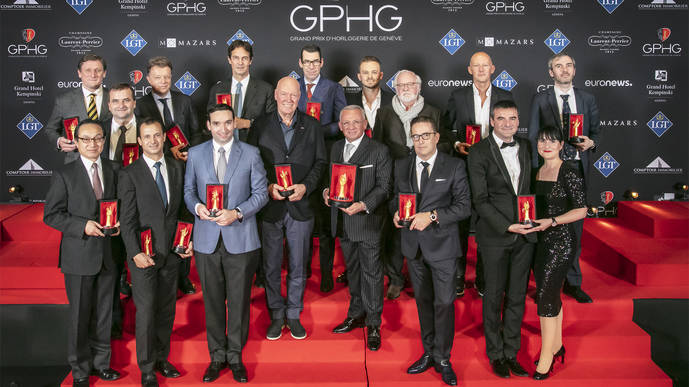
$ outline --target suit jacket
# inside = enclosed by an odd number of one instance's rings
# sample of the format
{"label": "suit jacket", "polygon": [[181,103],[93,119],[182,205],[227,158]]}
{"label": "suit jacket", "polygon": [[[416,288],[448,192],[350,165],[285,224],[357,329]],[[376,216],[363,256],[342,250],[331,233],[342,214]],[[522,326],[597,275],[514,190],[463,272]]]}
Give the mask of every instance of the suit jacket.
{"label": "suit jacket", "polygon": [[[87,171],[80,157],[55,170],[52,175],[50,187],[46,196],[43,221],[48,225],[62,232],[60,247],[59,266],[64,274],[95,275],[100,272],[102,266],[114,267],[113,256],[111,249],[111,237],[95,237],[85,235],[84,230],[88,220],[99,221],[99,205],[94,193]],[[118,164],[101,158],[103,173],[103,199],[116,199],[116,194]]]}
{"label": "suit jacket", "polygon": [[221,227],[212,221],[201,220],[196,213],[195,204],[206,203],[206,184],[219,184],[213,161],[213,150],[212,139],[189,149],[184,182],[184,198],[188,209],[195,217],[194,233],[193,234],[194,250],[206,254],[214,253],[221,233],[224,245],[227,251],[232,254],[246,253],[258,249],[260,245],[255,214],[268,202],[266,173],[257,148],[239,141],[233,141],[224,178],[225,191],[223,208],[228,209],[240,208],[243,215],[242,222],[236,221],[229,225]]}
{"label": "suit jacket", "polygon": [[156,263],[160,262],[170,254],[176,230],[176,226],[182,206],[183,178],[184,164],[170,156],[165,156],[169,189],[169,202],[166,209],[153,176],[143,157],[135,161],[130,165],[120,170],[118,184],[118,196],[121,201],[121,214],[120,218],[122,234],[128,258],[131,259],[136,255],[142,252],[139,232],[145,228],[151,228],[154,255],[152,258]]}
{"label": "suit jacket", "polygon": [[[244,101],[242,105],[242,111],[237,113],[238,117],[253,120],[267,113],[275,111],[276,107],[276,102],[274,98],[274,88],[268,83],[255,77],[250,76],[248,84],[246,88],[243,92],[245,93]],[[232,84],[232,79],[219,81],[211,87],[207,107],[209,108],[216,104],[216,94],[232,94],[231,86]]]}
{"label": "suit jacket", "polygon": [[[373,131],[373,138],[389,147],[392,158],[396,160],[404,158],[413,153],[413,149],[407,148],[406,141],[407,135],[404,129],[404,125],[393,108],[391,103],[381,107],[378,111]],[[434,120],[440,134],[440,139],[438,145],[439,150],[446,153],[450,153],[453,143],[447,130],[440,110],[427,103],[425,103],[418,116],[427,116]]]}
{"label": "suit jacket", "polygon": [[270,113],[261,117],[254,122],[254,130],[249,133],[248,143],[258,147],[264,164],[267,170],[268,179],[269,183],[277,183],[274,167],[277,164],[291,164],[293,184],[305,184],[306,192],[301,200],[293,202],[286,200],[275,200],[271,198],[266,206],[261,212],[261,216],[264,221],[275,222],[283,218],[286,210],[295,220],[304,221],[313,218],[313,210],[309,204],[309,196],[320,187],[319,182],[326,170],[327,158],[323,137],[320,124],[313,118],[297,110],[294,119],[294,134],[289,149],[286,146],[280,122],[280,118],[277,112]]}
{"label": "suit jacket", "polygon": [[[310,102],[316,102],[321,103],[320,122],[323,134],[326,141],[330,140],[334,141],[342,137],[338,126],[340,111],[346,106],[346,102],[343,89],[341,85],[321,75],[318,83],[313,90],[313,94]],[[306,113],[307,103],[307,91],[304,76],[299,81],[301,91],[301,95],[298,104],[298,110],[302,112]]]}
{"label": "suit jacket", "polygon": [[[363,107],[363,102],[362,97],[363,91],[356,92],[358,93],[353,93],[345,94],[346,98],[346,105],[355,105]],[[379,109],[384,106],[391,104],[394,94],[386,91],[381,88],[381,101]],[[369,126],[372,130],[376,122],[372,123],[369,123]]]}
{"label": "suit jacket", "polygon": [[[466,125],[472,125],[477,123],[476,114],[474,104],[474,87],[465,87],[454,90],[451,94],[448,102],[445,119],[449,126],[452,134],[453,143],[457,141],[466,142]],[[491,95],[489,103],[491,108],[497,101],[506,100],[514,100],[512,93],[491,85]]]}
{"label": "suit jacket", "polygon": [[[198,118],[192,104],[191,98],[183,93],[170,90],[173,108],[172,112],[174,123],[178,125],[192,146],[203,142],[203,136],[202,129],[199,124]],[[156,118],[163,122],[163,118],[158,108],[159,104],[156,102],[152,92],[137,100],[135,113],[138,117],[145,118],[149,117]],[[169,125],[164,129],[168,129],[173,125]],[[166,149],[168,149],[167,145],[169,141],[166,141]]]}
{"label": "suit jacket", "polygon": [[[61,153],[65,153],[57,149],[57,142],[59,137],[65,137],[63,123],[63,119],[76,116],[81,121],[88,118],[82,88],[82,87],[70,90],[60,95],[56,98],[53,110],[44,130],[50,144],[50,149],[55,149]],[[107,89],[103,87],[103,96],[100,111],[99,120],[104,121],[113,118],[108,108],[109,94]],[[64,154],[64,164],[68,163],[79,158],[79,154],[76,150],[73,152]]]}
{"label": "suit jacket", "polygon": [[[533,152],[533,157],[532,159],[534,167],[539,165],[539,156],[536,148],[538,131],[542,128],[548,126],[552,126],[563,130],[555,92],[553,88],[549,88],[533,96],[530,123],[528,129],[528,137],[532,144]],[[595,97],[591,94],[583,90],[573,87],[576,101],[577,114],[584,114],[583,135],[587,136],[593,140],[596,145],[599,144],[600,134],[600,127],[599,110],[597,106]],[[585,152],[579,152],[581,159],[585,181],[588,181],[588,171],[591,164],[589,153],[595,151],[595,147]],[[563,132],[565,140],[569,137],[569,128]]]}
{"label": "suit jacket", "polygon": [[438,215],[438,223],[432,223],[422,231],[415,230],[411,231],[407,228],[401,228],[401,253],[408,258],[415,258],[419,250],[427,260],[439,261],[444,259],[460,257],[462,253],[459,237],[458,222],[469,217],[471,213],[471,196],[464,161],[438,151],[435,163],[431,171],[425,192],[419,193],[415,165],[416,155],[410,155],[395,162],[394,179],[394,196],[389,205],[391,214],[398,210],[399,193],[417,193],[417,213],[436,210]]}
{"label": "suit jacket", "polygon": [[[476,226],[476,237],[479,244],[485,243],[497,246],[507,246],[515,242],[520,234],[508,232],[508,227],[512,224],[518,223],[518,210],[517,195],[526,195],[531,193],[531,149],[529,141],[515,136],[519,146],[518,155],[520,166],[520,173],[518,187],[518,192],[515,193],[507,168],[499,148],[492,135],[473,145],[468,157],[468,167],[474,207],[478,215]],[[536,242],[536,234],[527,234],[526,239],[531,242]]]}
{"label": "suit jacket", "polygon": [[[337,227],[337,217],[342,215],[342,226],[348,238],[355,242],[379,239],[383,228],[383,223],[387,213],[385,206],[390,195],[392,183],[392,162],[387,147],[364,135],[361,142],[354,153],[350,158],[348,164],[358,164],[354,196],[354,202],[361,201],[365,203],[367,211],[363,211],[350,216],[335,207],[331,207],[331,228],[332,236],[336,237]],[[332,149],[330,159],[332,163],[344,163],[343,155],[346,139],[336,141]]]}

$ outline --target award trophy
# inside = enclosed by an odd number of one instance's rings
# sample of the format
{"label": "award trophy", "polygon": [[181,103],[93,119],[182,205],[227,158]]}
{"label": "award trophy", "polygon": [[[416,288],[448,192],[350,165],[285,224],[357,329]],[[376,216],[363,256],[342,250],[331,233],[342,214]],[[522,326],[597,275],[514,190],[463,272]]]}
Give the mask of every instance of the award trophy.
{"label": "award trophy", "polygon": [[140,155],[139,152],[139,145],[135,143],[124,143],[123,146],[122,163],[125,167],[129,165],[138,159]]}
{"label": "award trophy", "polygon": [[518,209],[519,223],[525,225],[529,225],[532,227],[536,227],[540,225],[534,222],[536,216],[535,213],[535,195],[519,195],[518,198]]}
{"label": "award trophy", "polygon": [[76,126],[77,128],[79,122],[79,118],[77,117],[71,117],[63,120],[63,125],[65,136],[70,142],[74,143],[75,139],[75,134]]}
{"label": "award trophy", "polygon": [[102,227],[103,234],[107,235],[111,235],[117,233],[117,229],[116,225],[118,221],[118,203],[117,199],[111,199],[109,200],[99,200],[99,222]]}
{"label": "award trophy", "polygon": [[568,125],[569,123],[569,138],[568,142],[573,145],[578,144],[584,142],[584,139],[581,137],[583,133],[583,118],[584,118],[583,114],[569,114]]}
{"label": "award trophy", "polygon": [[190,144],[181,130],[178,125],[173,126],[173,127],[166,131],[166,137],[171,141],[172,146],[176,146],[181,145],[180,152]]}
{"label": "award trophy", "polygon": [[473,145],[477,143],[481,140],[481,126],[479,125],[466,125],[466,138],[465,142],[469,144],[469,145]]}
{"label": "award trophy", "polygon": [[288,197],[294,193],[294,190],[286,190],[293,184],[292,179],[291,164],[279,164],[274,166],[277,182],[278,187],[279,185],[279,194],[283,197]]}
{"label": "award trophy", "polygon": [[348,208],[354,201],[354,192],[356,180],[357,165],[349,164],[343,164],[331,163],[331,173],[329,193],[329,198],[328,202],[332,206],[340,208]]}
{"label": "award trophy", "polygon": [[151,228],[144,228],[140,233],[141,248],[142,252],[152,258],[155,254],[153,249],[152,236],[152,232]]}
{"label": "award trophy", "polygon": [[179,254],[184,254],[188,248],[191,240],[191,233],[193,229],[193,224],[188,222],[178,221],[177,223],[175,236],[173,240],[173,245],[172,252]]}
{"label": "award trophy", "polygon": [[307,102],[307,106],[306,111],[308,115],[320,121],[321,105],[321,103],[315,102]]}
{"label": "award trophy", "polygon": [[219,104],[224,104],[230,106],[232,106],[232,99],[231,94],[216,94],[216,103]]}
{"label": "award trophy", "polygon": [[210,213],[210,217],[216,217],[218,212],[223,209],[224,195],[224,185],[220,184],[206,184],[206,205]]}
{"label": "award trophy", "polygon": [[397,224],[404,227],[408,227],[412,224],[411,216],[416,214],[416,193],[399,193],[398,215],[399,219]]}

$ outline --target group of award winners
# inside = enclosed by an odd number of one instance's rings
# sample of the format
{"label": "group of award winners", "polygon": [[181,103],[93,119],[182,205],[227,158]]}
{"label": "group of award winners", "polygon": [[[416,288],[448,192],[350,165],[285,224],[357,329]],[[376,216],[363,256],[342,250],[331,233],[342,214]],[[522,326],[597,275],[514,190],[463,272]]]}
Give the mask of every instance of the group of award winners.
{"label": "group of award winners", "polygon": [[[417,375],[432,367],[449,386],[458,382],[450,360],[455,330],[455,299],[464,295],[469,230],[474,229],[477,246],[476,290],[482,298],[486,351],[493,373],[502,378],[531,375],[518,361],[529,274],[533,270],[537,286],[535,297],[541,329],[541,350],[532,374],[537,381],[550,377],[556,362],[564,363],[562,291],[580,302],[593,302],[581,288],[580,254],[590,152],[594,152],[600,136],[598,110],[594,96],[573,86],[575,59],[562,52],[546,63],[553,85],[533,97],[527,138],[517,136],[521,115],[511,93],[490,85],[495,66],[486,52],[473,53],[467,67],[474,85],[453,91],[444,112],[423,99],[421,77],[408,69],[396,73],[393,95],[381,89],[381,61],[373,56],[362,57],[357,74],[363,90],[346,96],[341,85],[320,75],[325,61],[319,46],[303,46],[298,61],[303,77],[282,77],[274,87],[250,74],[254,47],[237,39],[227,49],[232,76],[211,87],[203,126],[188,96],[171,90],[173,62],[163,56],[149,59],[146,77],[153,90],[138,100],[127,82],[104,87],[106,59],[86,53],[76,65],[81,87],[58,96],[45,132],[51,145],[64,156],[64,165],[55,169],[46,198],[44,222],[62,233],[59,259],[69,303],[68,358],[74,386],[89,386],[89,375],[112,381],[122,376],[110,366],[111,339],[122,336],[121,292],[132,296],[136,309],[136,356],[143,386],[158,386],[157,374],[170,379],[184,376],[168,360],[178,289],[187,294],[196,292],[188,277],[191,258],[195,260],[202,291],[210,362],[202,382],[214,382],[228,367],[237,383],[249,381],[241,356],[250,328],[251,285],[264,287],[269,319],[266,340],[279,340],[286,331],[293,339],[304,340],[312,329],[301,324],[306,281],[311,275],[314,236],[318,237],[322,293],[333,291],[334,238],[339,238],[346,269],[336,280],[347,284],[351,298],[343,322],[332,329],[336,335],[364,327],[367,350],[378,351],[386,334],[381,328],[384,297],[394,301],[410,280],[418,311],[422,353],[406,372]],[[283,297],[281,267],[286,258],[288,270]]]}

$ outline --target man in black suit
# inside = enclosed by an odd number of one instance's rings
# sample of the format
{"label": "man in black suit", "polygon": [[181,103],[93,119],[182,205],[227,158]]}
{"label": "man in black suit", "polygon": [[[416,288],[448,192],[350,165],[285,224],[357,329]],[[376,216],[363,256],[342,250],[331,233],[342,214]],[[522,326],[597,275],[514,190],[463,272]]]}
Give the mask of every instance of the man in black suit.
{"label": "man in black suit", "polygon": [[[383,304],[383,275],[380,260],[382,226],[386,213],[385,205],[391,190],[392,163],[386,146],[368,138],[364,133],[366,125],[364,109],[356,105],[349,105],[341,111],[339,125],[345,139],[337,141],[331,150],[330,157],[331,163],[344,163],[358,165],[352,206],[344,208],[331,207],[331,228],[333,237],[339,236],[348,273],[350,300],[347,316],[343,323],[334,328],[333,332],[338,333],[348,332],[356,327],[367,326],[367,347],[373,351],[379,350],[381,343],[380,329]],[[329,187],[323,191],[324,202],[328,207]]]}
{"label": "man in black suit", "polygon": [[[165,130],[177,125],[183,133],[192,146],[199,144],[204,141],[202,131],[190,97],[179,92],[171,90],[172,80],[171,81],[172,63],[167,57],[159,56],[149,59],[147,67],[147,80],[152,87],[152,91],[137,101],[137,116],[142,117],[149,117],[156,118],[162,122]],[[190,260],[182,260],[180,263],[178,287],[185,294],[191,294],[195,292],[194,286],[188,277],[190,270]],[[181,145],[168,147],[165,143],[164,148],[166,153],[170,152],[175,159],[186,161],[188,156],[188,152],[179,150],[184,147]],[[190,218],[191,214],[185,214],[184,218]]]}
{"label": "man in black suit", "polygon": [[[562,159],[576,164],[583,175],[587,184],[591,162],[590,153],[595,152],[600,137],[599,112],[595,97],[586,91],[573,87],[573,80],[576,71],[574,58],[562,52],[550,58],[548,62],[549,73],[554,82],[554,86],[535,95],[532,101],[531,114],[531,120],[528,130],[534,153],[533,160],[535,167],[540,163],[536,148],[538,129],[549,126],[560,128],[563,132],[564,138],[569,138],[568,113],[583,114],[583,121],[582,142],[575,145],[565,142],[560,155]],[[581,289],[582,281],[582,275],[579,260],[584,219],[575,223],[575,232],[577,239],[575,257],[567,274],[563,292],[574,298],[580,303],[592,303],[592,298]]]}
{"label": "man in black suit", "polygon": [[[258,147],[267,172],[269,201],[260,214],[261,218],[263,265],[266,278],[265,289],[267,303],[270,313],[271,323],[266,334],[268,340],[276,340],[281,337],[286,318],[292,337],[299,339],[306,339],[306,331],[300,321],[306,282],[305,263],[314,223],[314,211],[309,200],[309,195],[319,188],[321,176],[325,171],[327,162],[323,136],[318,121],[296,109],[300,94],[299,83],[291,77],[284,77],[278,82],[275,92],[277,111],[263,116],[255,121],[253,129],[249,134],[248,142]],[[287,298],[281,296],[281,266],[283,259],[283,236],[287,241],[289,252],[289,273],[287,277]],[[292,185],[285,187],[276,174],[274,167],[279,164],[290,164]],[[287,198],[281,195],[280,191],[293,191]]]}
{"label": "man in black suit", "polygon": [[107,72],[107,65],[105,59],[95,54],[85,54],[80,58],[77,68],[77,73],[83,86],[69,91],[56,97],[54,108],[45,128],[45,132],[51,146],[55,146],[56,150],[63,152],[65,164],[79,158],[76,142],[70,142],[66,137],[62,121],[67,118],[78,117],[80,121],[86,119],[106,121],[110,116],[108,109],[108,90],[104,88],[102,84]]}
{"label": "man in black suit", "polygon": [[232,106],[237,115],[235,119],[235,133],[241,141],[246,141],[253,122],[258,117],[275,110],[275,103],[272,86],[266,82],[250,75],[250,69],[253,59],[253,46],[247,42],[240,40],[235,40],[228,46],[228,62],[231,68],[231,79],[218,81],[210,90],[207,106],[209,108],[217,103],[217,94],[230,94]]}
{"label": "man in black suit", "polygon": [[529,141],[515,136],[519,126],[518,110],[513,101],[498,101],[492,108],[490,124],[494,129],[487,138],[472,146],[468,156],[468,168],[474,207],[478,214],[476,229],[478,242],[482,249],[483,269],[485,280],[485,291],[483,299],[483,320],[487,354],[495,374],[505,378],[510,377],[510,371],[516,376],[529,376],[516,359],[520,346],[521,334],[520,330],[523,318],[527,285],[536,239],[535,234],[529,234],[531,226],[519,224],[518,209],[518,196],[530,194],[531,168],[531,151]]}
{"label": "man in black suit", "polygon": [[378,109],[383,106],[390,105],[393,94],[384,90],[379,86],[384,74],[381,70],[381,62],[376,56],[364,56],[361,60],[357,77],[362,83],[362,91],[355,93],[346,95],[347,104],[361,106],[364,110],[367,123],[367,134],[371,137]]}
{"label": "man in black suit", "polygon": [[[424,355],[409,367],[407,373],[414,374],[424,372],[433,365],[447,385],[457,385],[457,378],[449,360],[454,336],[454,307],[457,258],[462,252],[458,236],[457,222],[470,216],[470,194],[464,161],[439,152],[437,147],[440,137],[433,118],[420,116],[411,120],[410,137],[413,141],[415,153],[395,162],[394,197],[390,204],[394,225],[401,229],[401,251],[406,256],[418,311]],[[417,195],[415,213],[410,217],[411,223],[407,229],[399,225],[399,198],[401,193],[413,193]]]}
{"label": "man in black suit", "polygon": [[[451,94],[448,103],[446,114],[446,121],[450,126],[454,141],[454,151],[465,160],[471,145],[466,142],[466,125],[481,125],[480,140],[487,137],[490,133],[490,109],[492,105],[501,100],[513,100],[512,92],[497,88],[493,88],[491,84],[491,77],[495,70],[491,57],[486,52],[476,52],[471,57],[467,70],[472,77],[473,84],[471,88],[462,88],[454,90]],[[471,225],[475,223],[475,216],[460,223],[460,241],[462,245],[463,253],[459,260],[457,276],[457,295],[461,297],[464,293],[465,284],[466,260],[468,241]],[[481,260],[480,247],[477,247],[476,279],[474,285],[480,295],[482,297],[484,285]]]}
{"label": "man in black suit", "polygon": [[[114,285],[118,275],[111,251],[111,238],[104,235],[99,219],[99,199],[115,199],[117,182],[117,164],[100,158],[104,142],[102,127],[98,122],[87,119],[79,123],[75,131],[76,144],[80,157],[54,171],[44,207],[44,222],[62,233],[59,265],[65,277],[65,288],[69,302],[70,323],[68,333],[68,362],[71,368],[74,386],[85,387],[89,385],[89,375],[94,374],[105,380],[117,380],[121,374],[110,368],[111,347],[110,342]],[[114,226],[119,227],[119,222]]]}
{"label": "man in black suit", "polygon": [[[439,133],[439,149],[447,153],[451,152],[451,140],[441,121],[442,115],[440,110],[425,102],[424,98],[420,95],[421,83],[421,78],[413,72],[408,70],[400,70],[395,77],[395,86],[396,94],[389,105],[385,105],[378,110],[373,131],[373,138],[378,141],[388,146],[393,160],[403,159],[412,154],[414,149],[410,134],[410,123],[412,119],[418,116],[430,117],[434,122],[434,126]],[[390,227],[388,233],[395,234],[388,249],[390,253],[385,255],[385,272],[389,278],[389,283],[387,295],[388,299],[395,299],[399,296],[405,282],[402,273],[404,258],[400,252],[398,232],[394,227]]]}
{"label": "man in black suit", "polygon": [[[143,156],[119,172],[118,195],[122,205],[121,212],[122,235],[126,248],[133,286],[133,297],[136,308],[136,340],[137,362],[142,374],[142,385],[146,387],[158,387],[154,369],[166,377],[175,378],[180,376],[179,371],[167,360],[170,350],[170,339],[174,321],[179,259],[191,257],[192,247],[191,241],[185,253],[179,256],[171,252],[182,201],[183,181],[183,163],[163,154],[164,133],[161,123],[155,119],[149,118],[140,123],[137,140],[143,151]],[[142,249],[140,232],[149,227],[151,231],[151,254]]]}

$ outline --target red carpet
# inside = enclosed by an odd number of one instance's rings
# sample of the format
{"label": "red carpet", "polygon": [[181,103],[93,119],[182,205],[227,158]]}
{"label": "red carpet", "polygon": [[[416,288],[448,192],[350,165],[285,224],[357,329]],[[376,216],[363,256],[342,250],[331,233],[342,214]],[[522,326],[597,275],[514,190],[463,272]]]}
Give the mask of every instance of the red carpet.
{"label": "red carpet", "polygon": [[[687,273],[689,209],[685,203],[620,203],[620,217],[615,220],[590,219],[586,221],[582,265],[585,276],[584,289],[595,299],[593,304],[578,304],[570,298],[564,297],[564,340],[567,350],[565,365],[557,364],[551,386],[672,386],[671,381],[650,359],[650,337],[632,321],[633,298],[687,298],[689,294],[689,277]],[[324,295],[318,291],[320,280],[316,257],[313,277],[308,281],[302,321],[310,337],[304,340],[294,340],[286,329],[278,341],[269,341],[264,338],[269,318],[262,289],[253,289],[250,338],[243,354],[251,385],[370,386],[443,386],[439,376],[433,369],[421,375],[407,375],[404,370],[422,353],[415,299],[406,294],[394,301],[385,300],[382,330],[383,345],[378,352],[366,351],[363,330],[340,335],[331,334],[331,329],[345,318],[348,290],[339,283],[331,294]],[[40,222],[41,205],[36,205],[1,220],[3,239],[0,252],[0,303],[66,303],[61,275],[56,266],[59,234],[47,230]],[[473,289],[468,289],[465,296],[456,302],[456,331],[452,359],[461,386],[540,385],[528,378],[499,379],[491,373],[482,332],[480,299]],[[159,379],[162,385],[201,386],[201,376],[209,360],[205,335],[202,295],[198,293],[178,299],[170,360],[184,375],[178,380]],[[126,317],[124,339],[113,341],[113,367],[124,372],[124,378],[115,382],[91,381],[96,385],[140,385],[140,374],[136,365],[133,302],[125,299]],[[539,325],[535,305],[529,297],[526,306],[520,360],[530,372],[540,348]],[[213,385],[236,385],[228,369]],[[472,244],[469,255],[469,282],[474,272],[475,248]],[[336,273],[343,271],[339,254],[336,258]],[[192,268],[192,279],[200,289],[197,274]],[[71,386],[71,375],[62,384]],[[531,280],[529,293],[536,291]]]}

